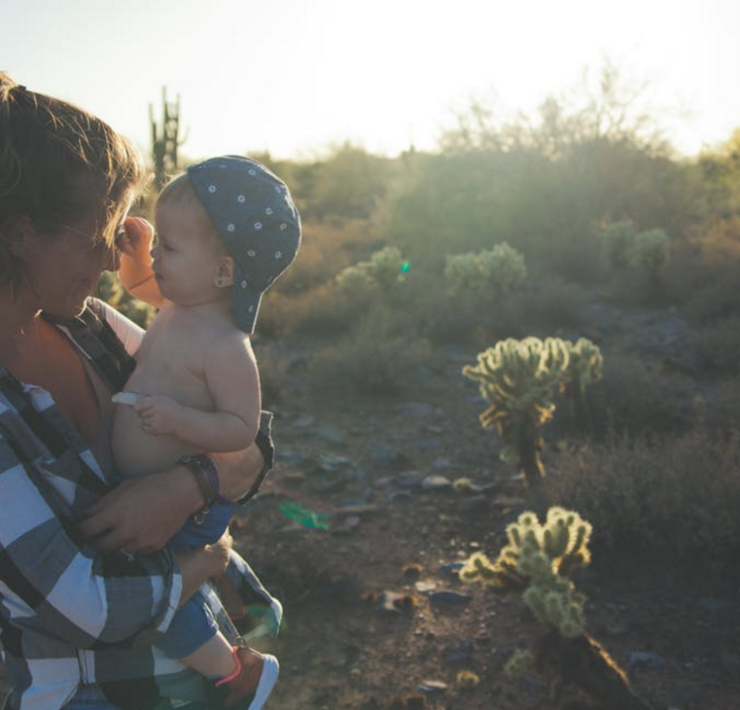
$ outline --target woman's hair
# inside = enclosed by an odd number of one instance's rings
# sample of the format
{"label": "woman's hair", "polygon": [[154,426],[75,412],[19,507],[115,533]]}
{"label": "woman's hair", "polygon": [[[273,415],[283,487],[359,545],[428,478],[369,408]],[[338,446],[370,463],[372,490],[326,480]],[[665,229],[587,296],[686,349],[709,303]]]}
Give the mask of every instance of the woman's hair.
{"label": "woman's hair", "polygon": [[19,217],[29,217],[39,233],[48,233],[97,211],[101,232],[94,236],[112,244],[116,223],[122,217],[130,199],[144,186],[147,175],[141,156],[133,146],[103,121],[76,106],[50,96],[33,92],[16,83],[5,72],[0,72],[0,283],[19,278],[18,265],[9,248],[9,226]]}

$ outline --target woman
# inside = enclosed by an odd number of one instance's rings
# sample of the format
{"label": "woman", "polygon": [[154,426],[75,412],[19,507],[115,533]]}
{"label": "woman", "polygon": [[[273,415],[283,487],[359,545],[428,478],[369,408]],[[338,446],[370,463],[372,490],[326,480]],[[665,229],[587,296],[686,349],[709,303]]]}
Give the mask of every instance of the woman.
{"label": "woman", "polygon": [[[175,609],[207,580],[225,571],[244,601],[264,605],[267,619],[278,625],[281,610],[232,547],[228,534],[215,545],[175,556],[164,544],[184,522],[221,495],[236,500],[271,454],[269,439],[242,452],[203,458],[116,487],[109,443],[110,395],[121,387],[131,369],[130,353],[137,349],[142,332],[108,306],[89,297],[102,271],[118,269],[116,242],[124,228],[128,209],[145,179],[141,159],[129,143],[96,117],[58,99],[30,92],[0,72],[0,641],[10,691],[5,708],[43,709],[207,708],[203,678],[154,652],[150,640],[167,627]],[[235,636],[217,596],[206,589],[203,593],[225,632]]]}

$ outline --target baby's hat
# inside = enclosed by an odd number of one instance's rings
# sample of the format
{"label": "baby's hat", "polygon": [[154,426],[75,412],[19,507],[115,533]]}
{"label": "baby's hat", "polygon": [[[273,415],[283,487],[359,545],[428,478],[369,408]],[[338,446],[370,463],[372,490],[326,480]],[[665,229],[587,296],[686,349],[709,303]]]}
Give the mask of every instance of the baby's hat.
{"label": "baby's hat", "polygon": [[196,194],[212,224],[235,263],[233,294],[233,314],[237,325],[248,334],[253,332],[263,294],[293,260],[298,250],[301,239],[301,221],[286,184],[259,162],[240,156],[222,156],[189,166],[187,172]]}

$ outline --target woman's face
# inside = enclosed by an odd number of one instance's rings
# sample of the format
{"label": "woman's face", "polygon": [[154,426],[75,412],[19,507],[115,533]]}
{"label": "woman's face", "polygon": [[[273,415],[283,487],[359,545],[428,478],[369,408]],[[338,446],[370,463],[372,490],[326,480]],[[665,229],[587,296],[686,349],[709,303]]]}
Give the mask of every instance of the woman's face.
{"label": "woman's face", "polygon": [[[103,227],[95,215],[59,227],[53,234],[42,236],[34,233],[26,238],[23,253],[23,276],[19,291],[33,308],[60,317],[72,317],[82,312],[87,297],[92,294],[103,270],[117,270],[120,263],[117,249],[108,245],[99,235]],[[120,222],[121,228],[125,213]]]}

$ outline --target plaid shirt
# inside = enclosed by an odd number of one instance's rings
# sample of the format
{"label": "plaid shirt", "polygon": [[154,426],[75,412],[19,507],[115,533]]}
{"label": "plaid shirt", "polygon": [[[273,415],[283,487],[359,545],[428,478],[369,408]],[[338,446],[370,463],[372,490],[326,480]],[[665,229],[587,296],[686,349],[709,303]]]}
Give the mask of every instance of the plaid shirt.
{"label": "plaid shirt", "polygon": [[[75,524],[85,510],[111,488],[88,446],[57,409],[49,393],[33,385],[23,384],[0,366],[0,643],[10,689],[6,709],[49,710],[62,707],[74,694],[80,684],[98,684],[110,703],[134,710],[173,707],[205,698],[205,679],[151,647],[151,640],[166,629],[180,601],[182,583],[170,550],[129,560],[121,552],[99,555],[79,536]],[[112,391],[119,389],[132,370],[132,363],[106,323],[101,303],[90,300],[83,315],[58,327],[78,345]],[[234,553],[227,573],[249,605],[258,605],[263,623],[275,633],[281,621],[281,605],[269,595],[244,560]],[[225,634],[235,641],[235,631],[210,585],[204,585],[199,591],[213,611]]]}

